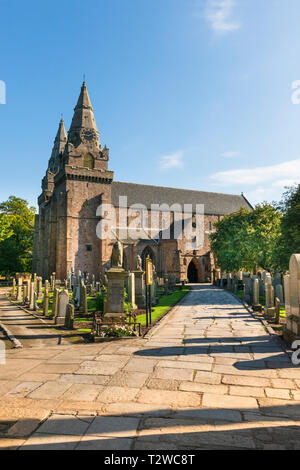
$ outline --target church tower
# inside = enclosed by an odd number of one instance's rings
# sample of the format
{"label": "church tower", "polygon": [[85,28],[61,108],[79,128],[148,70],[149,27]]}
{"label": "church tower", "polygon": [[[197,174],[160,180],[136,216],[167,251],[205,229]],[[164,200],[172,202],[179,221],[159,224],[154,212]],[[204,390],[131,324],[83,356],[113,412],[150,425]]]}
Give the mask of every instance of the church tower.
{"label": "church tower", "polygon": [[[113,180],[113,172],[108,170],[109,150],[106,146],[102,149],[93,110],[85,82],[82,86],[69,131],[67,137],[63,121],[61,121],[55,141],[47,172],[42,184],[43,193],[39,198],[39,216],[36,222],[34,252],[34,267],[38,274],[48,277],[55,271],[58,279],[65,279],[68,271],[72,268],[93,274],[98,278],[102,271],[102,264],[106,261],[109,253],[108,242],[99,240],[96,234],[96,228],[100,218],[96,216],[97,207],[103,202],[110,203],[111,199],[111,184]],[[37,240],[43,241],[42,246],[37,247]]]}

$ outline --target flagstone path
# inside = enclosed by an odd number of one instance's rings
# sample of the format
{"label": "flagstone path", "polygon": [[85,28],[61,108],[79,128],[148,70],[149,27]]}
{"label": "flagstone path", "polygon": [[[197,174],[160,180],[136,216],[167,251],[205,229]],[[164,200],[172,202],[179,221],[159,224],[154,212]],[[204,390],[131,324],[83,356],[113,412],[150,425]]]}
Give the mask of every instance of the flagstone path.
{"label": "flagstone path", "polygon": [[[0,301],[0,321],[21,322],[26,345],[23,349],[10,349],[6,351],[6,364],[0,365],[0,449],[101,449],[108,450],[147,449],[151,450],[236,449],[298,449],[300,445],[300,367],[292,365],[290,357],[273,337],[269,335],[260,321],[256,319],[229,293],[208,285],[195,285],[190,293],[165,317],[149,338],[122,339],[108,342],[74,345],[66,343],[58,345],[56,340],[40,338],[41,332],[38,327],[33,329],[26,313],[16,314],[17,307],[9,306],[5,300]],[[26,333],[31,341],[26,343]]]}

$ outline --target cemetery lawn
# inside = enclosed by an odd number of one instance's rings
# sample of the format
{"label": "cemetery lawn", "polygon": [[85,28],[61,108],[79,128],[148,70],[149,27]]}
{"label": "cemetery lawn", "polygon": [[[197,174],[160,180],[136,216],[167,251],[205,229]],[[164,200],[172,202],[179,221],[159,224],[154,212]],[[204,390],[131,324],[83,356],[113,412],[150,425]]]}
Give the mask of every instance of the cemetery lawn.
{"label": "cemetery lawn", "polygon": [[[161,297],[157,305],[152,308],[152,316],[151,314],[152,323],[159,318],[168,310],[172,307],[180,300],[189,292],[190,288],[185,286],[180,290],[175,290],[172,294]],[[142,314],[137,316],[136,321],[142,325],[146,325],[146,314]]]}

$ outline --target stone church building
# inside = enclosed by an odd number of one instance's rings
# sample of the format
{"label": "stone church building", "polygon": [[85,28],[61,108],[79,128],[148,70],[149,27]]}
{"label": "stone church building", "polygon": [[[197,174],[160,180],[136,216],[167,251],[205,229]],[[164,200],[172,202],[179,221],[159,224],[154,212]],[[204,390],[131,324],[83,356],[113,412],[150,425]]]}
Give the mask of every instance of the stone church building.
{"label": "stone church building", "polygon": [[[83,83],[68,134],[61,119],[46,173],[42,181],[42,192],[38,199],[39,213],[36,217],[35,224],[33,259],[33,271],[47,279],[54,271],[57,278],[63,280],[71,269],[95,275],[98,280],[110,266],[110,259],[113,245],[118,234],[118,226],[112,227],[111,234],[104,240],[97,237],[96,229],[100,219],[97,210],[100,204],[111,203],[119,214],[119,196],[127,196],[128,207],[134,204],[143,204],[146,212],[143,217],[147,227],[151,226],[150,208],[152,204],[158,204],[163,209],[158,209],[159,233],[149,237],[143,229],[139,238],[122,240],[124,247],[124,268],[128,270],[135,269],[136,254],[140,255],[144,263],[145,257],[149,254],[153,261],[157,273],[161,278],[165,272],[174,273],[178,280],[188,280],[192,282],[205,282],[211,277],[214,261],[210,250],[209,235],[213,228],[213,224],[225,215],[236,211],[243,207],[251,211],[251,206],[243,195],[233,195],[146,185],[114,181],[114,173],[109,168],[109,148],[101,146],[93,110],[85,82]],[[174,235],[175,212],[171,212],[171,217],[166,227],[163,204],[190,204],[194,208],[198,204],[204,204],[204,242],[201,249],[191,250],[184,237],[178,239]],[[170,237],[163,237],[164,231],[169,231]],[[130,225],[130,216],[125,222]]]}

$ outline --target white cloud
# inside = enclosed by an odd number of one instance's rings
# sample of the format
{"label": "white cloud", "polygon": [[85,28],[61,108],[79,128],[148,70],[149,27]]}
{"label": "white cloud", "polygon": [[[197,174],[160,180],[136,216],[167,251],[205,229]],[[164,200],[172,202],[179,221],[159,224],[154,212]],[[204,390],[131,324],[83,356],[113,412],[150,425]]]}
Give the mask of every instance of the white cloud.
{"label": "white cloud", "polygon": [[177,151],[177,152],[167,155],[161,157],[160,162],[160,168],[163,169],[175,168],[179,168],[183,167],[183,162],[182,160],[183,156],[183,152],[181,151]]}
{"label": "white cloud", "polygon": [[239,184],[250,185],[259,185],[265,183],[269,183],[279,186],[288,181],[288,184],[293,184],[293,182],[300,182],[300,159],[299,159],[271,166],[248,168],[250,169],[239,169],[220,172],[211,175],[211,178],[217,182],[226,185]]}
{"label": "white cloud", "polygon": [[221,154],[221,156],[225,158],[234,158],[240,156],[240,152],[238,151],[228,151]]}
{"label": "white cloud", "polygon": [[234,0],[208,0],[207,9],[206,7],[205,16],[206,20],[214,31],[220,33],[224,33],[238,30],[241,26],[241,24],[232,20],[231,18],[234,5]]}

